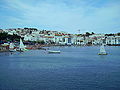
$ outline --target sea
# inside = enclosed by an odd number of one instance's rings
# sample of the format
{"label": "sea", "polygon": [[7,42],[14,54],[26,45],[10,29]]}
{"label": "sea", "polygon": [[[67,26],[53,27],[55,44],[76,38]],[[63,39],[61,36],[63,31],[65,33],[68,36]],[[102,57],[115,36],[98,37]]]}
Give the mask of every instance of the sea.
{"label": "sea", "polygon": [[[62,47],[56,46],[52,46],[54,47],[45,47],[47,50],[31,50],[23,52],[12,52],[14,53],[8,52],[1,52],[0,55],[0,90],[120,90],[120,46],[106,46],[105,48],[108,55],[98,55],[100,46],[60,46]],[[49,55],[48,50],[60,50],[62,52],[59,54],[50,54]]]}

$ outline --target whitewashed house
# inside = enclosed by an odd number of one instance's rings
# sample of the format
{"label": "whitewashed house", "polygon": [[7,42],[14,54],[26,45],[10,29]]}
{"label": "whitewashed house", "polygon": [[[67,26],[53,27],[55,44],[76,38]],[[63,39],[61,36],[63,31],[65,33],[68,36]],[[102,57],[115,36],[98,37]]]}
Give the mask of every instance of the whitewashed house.
{"label": "whitewashed house", "polygon": [[120,36],[107,36],[106,40],[106,44],[114,45],[117,44],[115,45],[120,44]]}

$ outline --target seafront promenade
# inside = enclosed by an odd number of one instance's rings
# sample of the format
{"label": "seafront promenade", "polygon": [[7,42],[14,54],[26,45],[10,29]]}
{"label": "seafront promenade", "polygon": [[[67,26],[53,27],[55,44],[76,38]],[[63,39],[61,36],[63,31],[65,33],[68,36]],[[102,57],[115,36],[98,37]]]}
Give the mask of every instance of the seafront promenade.
{"label": "seafront promenade", "polygon": [[[48,47],[57,46],[55,47],[60,46],[81,46],[79,45],[63,45],[49,44],[40,45],[42,44],[36,44],[34,45],[26,45],[26,49],[31,50],[47,50],[43,47]],[[5,46],[2,46],[1,44],[0,48],[0,52],[9,52],[9,45]],[[14,47],[17,48],[19,46]],[[88,46],[90,46],[89,44]]]}
{"label": "seafront promenade", "polygon": [[[71,46],[77,47],[82,46],[80,47],[93,46],[101,46],[99,45],[63,45],[49,44],[40,45],[42,44],[38,44],[34,45],[26,45],[26,49],[31,50],[45,50],[47,49],[43,47],[54,47],[52,46],[59,47],[67,47],[65,46],[73,47]],[[9,52],[9,45],[5,46],[0,46],[0,52]],[[120,45],[105,45],[108,46],[120,46]],[[14,47],[17,48],[19,46]]]}

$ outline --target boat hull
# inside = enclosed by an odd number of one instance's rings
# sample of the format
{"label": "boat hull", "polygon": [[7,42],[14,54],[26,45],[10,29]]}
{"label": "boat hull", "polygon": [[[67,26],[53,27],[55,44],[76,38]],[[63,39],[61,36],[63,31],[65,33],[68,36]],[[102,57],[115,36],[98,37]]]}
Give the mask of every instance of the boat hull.
{"label": "boat hull", "polygon": [[53,53],[57,54],[60,54],[60,51],[49,51],[47,52],[53,54],[51,53],[55,54]]}
{"label": "boat hull", "polygon": [[109,55],[106,53],[98,53],[98,55]]}
{"label": "boat hull", "polygon": [[17,49],[18,52],[21,52],[28,51],[28,49]]}
{"label": "boat hull", "polygon": [[19,52],[25,52],[22,50],[16,50]]}
{"label": "boat hull", "polygon": [[14,50],[8,50],[11,52],[17,52]]}
{"label": "boat hull", "polygon": [[11,49],[8,51],[12,52],[16,52],[16,49]]}

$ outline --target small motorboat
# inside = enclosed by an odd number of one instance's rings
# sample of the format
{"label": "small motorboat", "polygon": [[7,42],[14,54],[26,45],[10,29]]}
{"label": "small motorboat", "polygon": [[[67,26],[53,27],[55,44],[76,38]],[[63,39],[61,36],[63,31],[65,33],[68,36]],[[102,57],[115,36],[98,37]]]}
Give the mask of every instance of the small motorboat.
{"label": "small motorboat", "polygon": [[60,54],[60,51],[58,51],[48,50],[48,53],[55,53]]}

